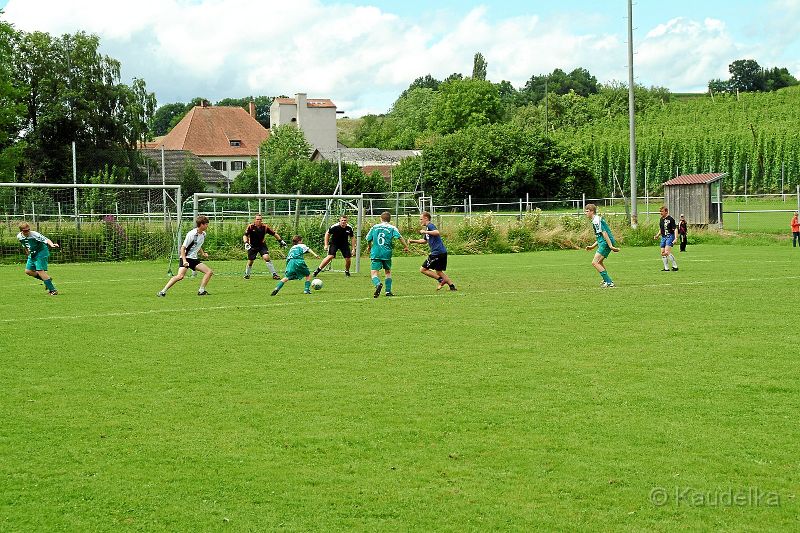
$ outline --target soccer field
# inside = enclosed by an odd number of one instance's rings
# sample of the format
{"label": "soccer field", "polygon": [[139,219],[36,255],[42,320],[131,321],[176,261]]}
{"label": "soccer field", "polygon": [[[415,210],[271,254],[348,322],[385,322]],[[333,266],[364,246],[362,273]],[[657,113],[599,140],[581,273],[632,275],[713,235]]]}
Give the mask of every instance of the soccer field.
{"label": "soccer field", "polygon": [[[663,273],[658,248],[625,248],[606,262],[618,289],[602,289],[588,251],[450,257],[449,272],[460,290],[435,292],[435,282],[417,273],[423,257],[395,258],[393,298],[373,299],[369,275],[323,274],[324,289],[303,296],[301,282],[290,282],[273,298],[274,282],[266,277],[215,276],[206,297],[195,296],[199,280],[186,278],[161,299],[154,296],[165,282],[166,263],[56,264],[50,270],[60,294],[52,298],[18,266],[0,266],[4,295],[0,303],[0,458],[0,529],[5,530],[382,530],[733,530],[798,530],[800,481],[800,252],[790,247],[698,245],[679,255],[680,271]],[[224,265],[211,259],[207,264],[220,271],[242,270],[244,262]]]}

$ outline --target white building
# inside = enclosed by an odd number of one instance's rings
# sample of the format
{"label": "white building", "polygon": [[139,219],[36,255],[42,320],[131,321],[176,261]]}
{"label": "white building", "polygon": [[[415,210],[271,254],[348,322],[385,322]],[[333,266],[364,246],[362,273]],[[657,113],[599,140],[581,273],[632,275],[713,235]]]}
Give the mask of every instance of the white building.
{"label": "white building", "polygon": [[293,124],[302,130],[312,148],[322,151],[333,150],[337,148],[337,129],[336,120],[337,110],[335,104],[329,99],[309,99],[305,93],[298,93],[295,98],[275,98],[270,108],[270,128],[286,124]]}

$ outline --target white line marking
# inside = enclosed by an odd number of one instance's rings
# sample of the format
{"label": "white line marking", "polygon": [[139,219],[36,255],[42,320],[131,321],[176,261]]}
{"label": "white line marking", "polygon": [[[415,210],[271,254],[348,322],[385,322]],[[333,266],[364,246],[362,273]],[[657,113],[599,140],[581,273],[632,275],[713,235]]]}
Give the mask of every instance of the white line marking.
{"label": "white line marking", "polygon": [[[253,304],[236,304],[185,308],[151,309],[139,311],[115,312],[75,315],[57,315],[0,319],[0,323],[10,323],[55,320],[72,320],[110,318],[152,315],[184,312],[188,309],[194,312],[199,311],[210,311],[241,310],[285,306],[287,302],[276,301],[271,303]],[[733,283],[746,283],[766,281],[783,281],[800,279],[800,275],[765,278],[753,278],[691,281],[672,283],[635,284],[618,287],[617,290],[658,288],[682,286],[711,285]],[[605,290],[598,287],[536,289],[490,292],[480,292],[472,293],[460,291],[454,293],[446,292],[453,297],[468,297],[475,296],[482,298],[489,296],[578,292],[591,292]],[[373,300],[373,296],[365,297],[324,300],[311,299],[303,300],[303,304],[325,304],[348,303]],[[397,295],[393,299],[397,300],[442,297],[438,292],[433,294]],[[387,299],[383,296],[377,299]]]}

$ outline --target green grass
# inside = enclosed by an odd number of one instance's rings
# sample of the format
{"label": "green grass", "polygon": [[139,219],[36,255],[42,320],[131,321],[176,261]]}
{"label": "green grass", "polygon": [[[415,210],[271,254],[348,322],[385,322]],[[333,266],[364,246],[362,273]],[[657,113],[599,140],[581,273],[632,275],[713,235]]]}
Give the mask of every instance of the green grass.
{"label": "green grass", "polygon": [[[467,530],[797,530],[800,525],[800,426],[798,250],[783,246],[747,247],[698,245],[679,255],[680,272],[662,273],[657,248],[625,248],[607,260],[618,290],[603,290],[586,251],[450,257],[450,272],[460,291],[435,293],[435,283],[416,272],[422,258],[395,258],[395,299],[373,299],[368,275],[326,274],[324,290],[304,297],[300,282],[290,282],[276,298],[268,296],[275,283],[262,275],[245,282],[239,275],[215,276],[205,299],[195,296],[198,280],[184,279],[163,300],[154,297],[165,281],[165,263],[57,264],[50,270],[61,294],[53,299],[18,266],[1,266],[0,335],[0,530],[390,530],[394,531]],[[725,505],[728,494],[775,494],[780,499]],[[665,506],[654,506],[649,495],[661,486],[671,498]],[[218,271],[238,271],[243,264],[211,262]]]}

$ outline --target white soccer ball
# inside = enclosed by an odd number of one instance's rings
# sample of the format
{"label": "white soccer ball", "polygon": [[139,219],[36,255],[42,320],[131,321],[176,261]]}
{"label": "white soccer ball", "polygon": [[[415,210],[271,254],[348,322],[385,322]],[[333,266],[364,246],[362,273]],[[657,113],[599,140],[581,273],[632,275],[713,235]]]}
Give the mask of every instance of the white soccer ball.
{"label": "white soccer ball", "polygon": [[323,282],[320,278],[316,278],[312,280],[311,285],[315,290],[319,290],[323,288]]}

